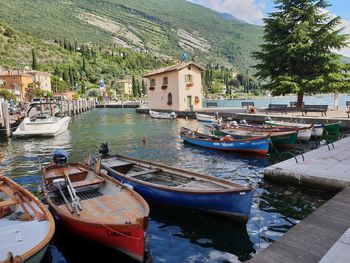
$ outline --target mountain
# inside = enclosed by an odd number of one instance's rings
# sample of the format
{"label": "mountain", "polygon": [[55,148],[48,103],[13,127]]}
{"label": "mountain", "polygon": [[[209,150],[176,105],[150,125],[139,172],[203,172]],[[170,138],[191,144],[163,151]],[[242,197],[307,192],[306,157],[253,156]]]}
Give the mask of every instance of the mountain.
{"label": "mountain", "polygon": [[342,56],[341,59],[342,62],[346,64],[350,64],[350,57],[344,56]]}
{"label": "mountain", "polygon": [[254,61],[250,54],[257,49],[262,40],[262,27],[248,24],[238,20],[227,19],[219,13],[199,5],[183,0],[139,0],[135,1],[125,0],[33,0],[29,1],[17,0],[0,0],[0,21],[4,22],[19,31],[27,33],[47,41],[57,41],[65,39],[72,42],[77,41],[81,43],[115,44],[133,49],[136,51],[143,50],[179,58],[183,52],[189,52],[193,60],[204,63],[230,65],[240,69],[244,69],[252,65]]}
{"label": "mountain", "polygon": [[83,85],[89,88],[98,88],[97,84],[102,79],[109,83],[116,78],[124,78],[133,76],[140,77],[145,73],[159,67],[168,65],[174,62],[143,52],[138,52],[125,48],[114,47],[114,45],[83,44],[77,42],[61,41],[61,43],[45,41],[14,29],[0,22],[0,69],[23,69],[26,67],[32,68],[33,55],[38,63],[38,70],[47,71],[51,73],[55,76],[56,85],[61,86],[63,90],[78,85]]}

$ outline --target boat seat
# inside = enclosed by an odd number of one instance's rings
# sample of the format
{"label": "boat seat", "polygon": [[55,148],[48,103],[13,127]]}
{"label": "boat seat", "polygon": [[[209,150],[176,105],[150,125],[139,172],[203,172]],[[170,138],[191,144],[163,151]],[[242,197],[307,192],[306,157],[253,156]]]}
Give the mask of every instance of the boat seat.
{"label": "boat seat", "polygon": [[[53,170],[55,171],[51,171],[46,174],[45,177],[48,180],[52,180],[62,178],[66,177],[64,171],[66,170],[61,170],[57,171]],[[69,168],[69,176],[70,176],[78,174],[85,172],[87,172],[88,171],[82,168],[71,168],[73,167]]]}
{"label": "boat seat", "polygon": [[126,174],[127,176],[134,177],[142,175],[151,173],[158,172],[162,171],[162,170],[158,168],[159,169],[151,169],[138,172],[135,172]]}
{"label": "boat seat", "polygon": [[6,199],[8,200],[0,201],[0,208],[7,207],[7,206],[16,205],[17,203],[17,201],[13,199]]}
{"label": "boat seat", "polygon": [[103,181],[104,183],[104,180],[99,178],[92,178],[94,179],[89,179],[73,182],[72,181],[72,185],[75,189],[76,188],[87,186],[90,186],[102,183]]}

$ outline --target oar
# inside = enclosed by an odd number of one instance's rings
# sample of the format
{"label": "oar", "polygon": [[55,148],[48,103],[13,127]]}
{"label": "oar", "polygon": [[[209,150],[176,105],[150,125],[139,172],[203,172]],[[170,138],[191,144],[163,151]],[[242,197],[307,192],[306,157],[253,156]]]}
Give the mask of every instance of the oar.
{"label": "oar", "polygon": [[56,184],[56,185],[65,203],[68,208],[68,209],[71,213],[75,213],[74,212],[71,206],[63,192],[59,183]]}
{"label": "oar", "polygon": [[37,211],[35,207],[31,204],[31,200],[26,196],[24,196],[18,192],[16,192],[20,195],[19,196],[22,200],[23,201],[27,203],[33,212],[35,217],[36,217],[39,222],[42,221],[46,220],[46,219],[45,215],[41,212]]}

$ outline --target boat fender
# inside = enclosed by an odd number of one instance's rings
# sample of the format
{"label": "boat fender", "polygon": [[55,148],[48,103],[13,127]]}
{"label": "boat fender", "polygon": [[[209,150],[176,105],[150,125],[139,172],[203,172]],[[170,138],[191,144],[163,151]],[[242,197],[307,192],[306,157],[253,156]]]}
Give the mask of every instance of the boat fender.
{"label": "boat fender", "polygon": [[100,174],[107,176],[108,174],[108,172],[104,169],[100,169]]}
{"label": "boat fender", "polygon": [[64,187],[66,184],[65,179],[61,178],[57,179],[54,179],[52,182],[54,183],[52,184],[57,186],[58,185],[62,187]]}
{"label": "boat fender", "polygon": [[131,185],[126,183],[125,183],[122,185],[132,190],[135,188]]}

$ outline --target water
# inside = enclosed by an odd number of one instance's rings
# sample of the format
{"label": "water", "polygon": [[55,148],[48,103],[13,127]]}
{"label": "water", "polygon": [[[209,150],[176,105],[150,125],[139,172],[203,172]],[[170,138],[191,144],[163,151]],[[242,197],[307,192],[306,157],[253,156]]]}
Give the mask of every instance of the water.
{"label": "water", "polygon": [[[216,176],[240,183],[251,183],[256,189],[250,218],[247,225],[240,225],[219,217],[187,209],[175,208],[150,204],[151,209],[149,226],[147,230],[150,250],[155,262],[234,262],[245,261],[280,237],[289,229],[331,197],[331,194],[313,190],[307,190],[289,186],[280,186],[264,181],[262,172],[263,168],[271,164],[275,156],[260,157],[219,152],[183,144],[178,134],[178,124],[195,129],[204,127],[195,120],[181,120],[173,121],[152,119],[147,115],[136,114],[134,109],[96,109],[72,118],[69,131],[53,139],[12,139],[0,146],[0,168],[8,176],[36,193],[37,187],[41,182],[40,165],[47,164],[54,149],[63,148],[69,152],[71,161],[82,161],[87,153],[97,153],[100,143],[108,141],[111,152],[117,152],[134,157],[147,159],[178,167]],[[109,261],[130,262],[129,258],[107,248],[82,239],[58,228],[48,254],[46,254],[45,262],[76,262]],[[146,137],[146,144],[141,140]]]}
{"label": "water", "polygon": [[[284,97],[280,97],[267,97],[254,99],[242,100],[237,99],[227,100],[223,100],[215,101],[218,103],[218,107],[241,107],[241,101],[254,101],[256,107],[266,107],[270,104],[286,104],[289,106],[291,101],[297,101],[297,96],[290,96]],[[326,95],[322,95],[318,96],[304,96],[304,100],[305,104],[327,105],[331,108],[335,107],[334,106],[334,96]],[[339,95],[339,106],[342,110],[346,108],[346,101],[350,101],[350,95]]]}

